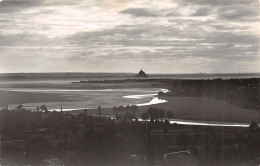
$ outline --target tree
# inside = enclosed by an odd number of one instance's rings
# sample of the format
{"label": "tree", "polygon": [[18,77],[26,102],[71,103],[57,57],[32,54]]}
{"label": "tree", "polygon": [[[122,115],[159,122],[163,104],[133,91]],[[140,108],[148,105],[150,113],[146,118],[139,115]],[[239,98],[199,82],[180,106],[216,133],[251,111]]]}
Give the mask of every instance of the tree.
{"label": "tree", "polygon": [[165,119],[165,111],[162,109],[158,109],[157,113],[158,111],[158,115],[157,115],[159,119],[161,119],[162,122],[164,117]]}
{"label": "tree", "polygon": [[253,123],[252,121],[248,129],[248,136],[247,141],[248,147],[248,151],[252,153],[250,154],[255,154],[258,150],[259,152],[260,143],[259,139],[260,140],[259,136],[260,138],[258,131],[259,133],[259,127],[257,123],[258,122],[253,121]]}
{"label": "tree", "polygon": [[164,92],[160,91],[158,92],[158,96],[163,96],[164,94]]}
{"label": "tree", "polygon": [[255,134],[257,131],[259,127],[257,123],[258,122],[252,121],[254,122],[251,122],[249,127],[248,130],[249,134]]}
{"label": "tree", "polygon": [[125,107],[121,106],[118,107],[119,110],[118,111],[120,112],[121,116],[123,116],[123,112],[125,109]]}
{"label": "tree", "polygon": [[132,114],[136,115],[136,114],[138,110],[138,106],[134,105],[132,105],[131,108],[131,110],[130,110]]}
{"label": "tree", "polygon": [[127,112],[126,114],[125,112],[124,119],[126,120],[130,120],[135,119],[135,116],[131,113]]}
{"label": "tree", "polygon": [[86,109],[84,109],[84,116],[88,116],[87,115],[88,110]]}
{"label": "tree", "polygon": [[148,110],[148,112],[150,116],[151,121],[155,120],[156,119],[161,119],[161,121],[164,117],[165,119],[165,111],[161,109],[154,108],[150,107]]}
{"label": "tree", "polygon": [[114,111],[115,116],[118,115],[119,111],[119,107],[114,106],[113,109],[113,113]]}
{"label": "tree", "polygon": [[23,107],[22,103],[21,105],[20,103],[17,107],[17,110],[21,110]]}
{"label": "tree", "polygon": [[124,111],[131,112],[131,106],[127,105],[126,105],[124,109],[126,110]]}
{"label": "tree", "polygon": [[141,118],[146,122],[149,118],[149,112],[147,112],[149,111],[145,112],[141,114]]}
{"label": "tree", "polygon": [[130,113],[134,115],[136,115],[137,111],[138,111],[138,107],[135,105],[130,105],[132,106],[128,105],[124,107],[124,109],[125,111]]}
{"label": "tree", "polygon": [[164,125],[164,150],[166,153],[167,147],[167,137],[168,129],[170,125],[170,122],[167,120],[165,120]]}
{"label": "tree", "polygon": [[100,116],[100,114],[101,108],[99,104],[98,108],[99,114],[99,118]]}
{"label": "tree", "polygon": [[174,115],[172,111],[167,111],[166,113],[166,117],[170,120],[169,121],[171,120],[172,117],[173,119]]}
{"label": "tree", "polygon": [[121,120],[122,119],[122,115],[116,114],[115,116],[116,120]]}
{"label": "tree", "polygon": [[47,112],[48,112],[48,109],[45,104],[41,106],[40,107],[41,112],[44,112],[42,111]]}

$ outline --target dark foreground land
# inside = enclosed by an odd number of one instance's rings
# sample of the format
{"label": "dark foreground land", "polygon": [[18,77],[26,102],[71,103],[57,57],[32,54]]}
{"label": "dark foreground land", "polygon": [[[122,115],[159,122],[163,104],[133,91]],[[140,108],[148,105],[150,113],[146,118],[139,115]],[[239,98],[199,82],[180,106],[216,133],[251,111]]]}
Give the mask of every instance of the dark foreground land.
{"label": "dark foreground land", "polygon": [[[194,160],[192,160],[194,165],[205,166],[253,166],[259,165],[257,159],[260,155],[260,130],[256,122],[252,122],[248,128],[228,127],[192,126],[185,125],[169,124],[168,120],[172,115],[159,109],[151,108],[141,115],[144,121],[139,121],[128,111],[122,116],[117,116],[118,120],[104,117],[92,116],[86,112],[76,115],[71,113],[42,111],[36,112],[25,111],[21,106],[13,110],[4,109],[0,111],[0,126],[1,142],[0,165],[90,165],[99,166],[106,165],[110,166],[133,165],[149,166],[156,165],[165,165],[162,160],[164,153],[184,151],[190,151]],[[184,156],[180,155],[182,163],[189,159]],[[172,161],[173,163],[178,161]]]}
{"label": "dark foreground land", "polygon": [[[140,107],[133,106],[96,109],[90,110],[83,109],[79,111],[69,112],[50,112],[45,105],[38,107],[37,111],[27,111],[20,105],[14,109],[3,108],[0,112],[0,165],[86,165],[101,166],[105,165],[112,166],[132,165],[151,166],[156,165],[167,166],[162,154],[177,152],[178,157],[173,159],[168,165],[179,162],[184,163],[189,158],[178,151],[189,151],[194,160],[186,163],[201,166],[253,166],[259,165],[260,148],[259,109],[259,96],[260,92],[259,79],[252,78],[250,79],[232,79],[224,80],[220,79],[206,80],[182,80],[160,79],[133,80],[135,85],[147,85],[170,89],[167,93],[159,92],[158,97],[167,100],[167,103],[150,106]],[[171,118],[212,121],[235,122],[252,122],[249,128],[200,126],[169,124]],[[83,82],[79,84],[107,84],[113,86],[126,86],[133,85],[127,80],[111,81]],[[143,121],[137,120],[136,117],[141,117]],[[117,118],[112,119],[107,116]]]}

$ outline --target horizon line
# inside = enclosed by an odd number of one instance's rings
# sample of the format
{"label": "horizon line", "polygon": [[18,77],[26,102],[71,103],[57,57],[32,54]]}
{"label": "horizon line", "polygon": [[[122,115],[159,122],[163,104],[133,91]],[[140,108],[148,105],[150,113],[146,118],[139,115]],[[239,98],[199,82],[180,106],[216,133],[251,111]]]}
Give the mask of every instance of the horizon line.
{"label": "horizon line", "polygon": [[[76,74],[74,73],[79,74],[135,74],[139,72],[134,73],[136,72],[13,72],[1,73],[0,71],[0,74]],[[172,75],[191,74],[206,74],[204,75],[211,74],[260,74],[260,72],[221,72],[217,73],[209,72],[204,72],[188,73],[149,73],[145,72],[149,75],[165,75],[169,74]]]}

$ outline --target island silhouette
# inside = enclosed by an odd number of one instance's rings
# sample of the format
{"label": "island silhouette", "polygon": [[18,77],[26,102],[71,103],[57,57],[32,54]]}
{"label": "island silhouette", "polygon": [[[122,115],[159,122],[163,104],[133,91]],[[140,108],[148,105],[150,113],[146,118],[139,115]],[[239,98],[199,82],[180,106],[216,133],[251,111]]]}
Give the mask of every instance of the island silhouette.
{"label": "island silhouette", "polygon": [[144,78],[148,78],[149,77],[142,69],[142,67],[138,74],[137,74],[132,77]]}

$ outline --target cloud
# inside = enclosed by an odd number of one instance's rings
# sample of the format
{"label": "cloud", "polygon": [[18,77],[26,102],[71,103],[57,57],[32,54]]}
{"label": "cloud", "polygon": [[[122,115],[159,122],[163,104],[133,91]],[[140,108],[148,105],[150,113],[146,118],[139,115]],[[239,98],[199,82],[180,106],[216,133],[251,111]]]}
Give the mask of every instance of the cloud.
{"label": "cloud", "polygon": [[225,0],[177,0],[180,4],[185,5],[198,5],[202,6],[205,5],[209,5],[213,7],[220,7],[218,6],[222,7],[224,6],[235,5],[233,4],[238,5],[236,4],[243,5],[247,5],[245,6],[252,5],[258,5],[258,2],[254,0],[227,0],[229,1]]}
{"label": "cloud", "polygon": [[0,13],[5,13],[9,14],[13,13],[17,13],[22,10],[34,7],[39,6],[42,4],[42,1],[40,0],[31,1],[27,0],[2,0],[4,1],[0,1]]}
{"label": "cloud", "polygon": [[223,7],[218,10],[219,16],[220,18],[224,19],[237,21],[242,20],[254,20],[258,18],[259,12],[259,8],[255,7],[241,6],[236,5],[232,5],[232,6]]}
{"label": "cloud", "polygon": [[195,16],[206,16],[210,14],[212,9],[209,7],[202,7],[204,8],[200,8],[192,15]]}
{"label": "cloud", "polygon": [[[256,21],[260,16],[252,0],[220,0],[216,1],[206,0],[178,0],[174,1],[168,0],[157,1],[139,0],[126,1],[122,0],[104,1],[89,0],[71,1],[43,0],[33,1],[21,0],[19,1],[1,1],[0,6],[0,68],[10,72],[15,71],[58,71],[62,70],[71,71],[120,71],[132,72],[141,67],[147,68],[149,72],[200,72],[204,70],[211,72],[258,71],[259,59],[259,37],[256,31],[258,25]],[[37,68],[25,67],[24,62],[30,66],[37,66]],[[157,66],[156,70],[150,66]],[[237,69],[240,65],[245,67]]]}
{"label": "cloud", "polygon": [[125,14],[129,14],[137,17],[155,17],[159,16],[159,13],[156,12],[146,8],[127,8],[129,9],[122,10],[121,13]]}

